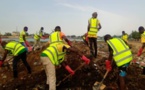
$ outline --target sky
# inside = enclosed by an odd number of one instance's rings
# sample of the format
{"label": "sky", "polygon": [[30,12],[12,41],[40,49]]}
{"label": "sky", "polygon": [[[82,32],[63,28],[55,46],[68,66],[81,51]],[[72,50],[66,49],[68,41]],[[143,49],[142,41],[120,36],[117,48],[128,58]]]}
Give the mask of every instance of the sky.
{"label": "sky", "polygon": [[26,26],[28,27],[28,33],[30,34],[34,34],[35,32],[40,30],[40,27],[44,27],[44,32],[49,33],[53,31],[56,26],[60,26],[62,31],[63,32],[67,35],[74,35],[78,36],[82,35],[87,32],[87,29],[88,21],[92,16],[93,11],[98,13],[98,18],[102,26],[102,29],[98,32],[98,36],[103,36],[106,34],[117,35],[121,35],[123,30],[124,31],[129,34],[134,30],[138,30],[139,25],[140,26],[145,26],[145,10],[144,12],[145,4],[145,0],[0,0],[0,31],[3,35],[5,32],[22,31],[25,25]]}

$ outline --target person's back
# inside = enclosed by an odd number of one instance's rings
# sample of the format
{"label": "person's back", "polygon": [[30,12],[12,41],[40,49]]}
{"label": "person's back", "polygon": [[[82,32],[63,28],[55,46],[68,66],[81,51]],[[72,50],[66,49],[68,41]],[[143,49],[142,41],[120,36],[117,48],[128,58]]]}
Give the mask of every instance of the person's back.
{"label": "person's back", "polygon": [[7,43],[5,47],[5,49],[10,50],[8,51],[12,51],[10,52],[15,56],[16,56],[20,53],[27,50],[26,49],[26,48],[18,42],[14,41],[10,41],[12,42]]}
{"label": "person's back", "polygon": [[13,57],[13,62],[12,60],[13,64],[13,77],[16,78],[18,77],[18,73],[17,66],[18,61],[21,59],[23,63],[26,67],[28,71],[29,75],[31,73],[31,69],[29,65],[26,60],[27,56],[26,52],[27,54],[27,52],[26,48],[20,43],[15,41],[8,42],[8,43],[3,41],[1,45],[4,47],[5,51],[2,59],[0,63],[1,65],[0,66],[1,66],[6,58],[9,51],[12,53]]}
{"label": "person's back", "polygon": [[92,14],[92,18],[88,21],[88,36],[89,42],[90,46],[89,44],[90,48],[90,52],[96,59],[97,55],[97,32],[101,29],[101,25],[99,20],[97,18],[97,12],[95,12]]}
{"label": "person's back", "polygon": [[49,40],[50,44],[57,43],[63,43],[63,38],[61,36],[61,32],[60,31],[56,31],[54,32],[49,36]]}
{"label": "person's back", "polygon": [[92,17],[93,18],[89,19],[88,24],[88,37],[97,38],[97,32],[101,29],[101,25],[99,20],[97,18],[97,13],[95,11],[92,15]]}
{"label": "person's back", "polygon": [[[104,39],[105,41],[108,45],[109,51],[109,55],[107,60],[105,60],[106,65],[106,69],[107,71],[111,71],[113,64],[116,64],[117,68],[118,66],[119,76],[118,74],[119,78],[119,84],[120,84],[119,86],[120,90],[126,90],[125,78],[127,74],[127,69],[129,65],[129,64],[132,60],[133,58],[131,50],[130,50],[128,45],[120,38],[112,38],[111,35],[108,34],[104,36]],[[115,63],[111,63],[114,61],[115,61]]]}
{"label": "person's back", "polygon": [[56,26],[55,29],[55,31],[54,32],[50,34],[49,39],[49,41],[50,45],[58,43],[65,43],[65,40],[68,44],[69,45],[71,46],[71,44],[69,40],[67,38],[63,32],[61,32],[61,30],[60,26]]}

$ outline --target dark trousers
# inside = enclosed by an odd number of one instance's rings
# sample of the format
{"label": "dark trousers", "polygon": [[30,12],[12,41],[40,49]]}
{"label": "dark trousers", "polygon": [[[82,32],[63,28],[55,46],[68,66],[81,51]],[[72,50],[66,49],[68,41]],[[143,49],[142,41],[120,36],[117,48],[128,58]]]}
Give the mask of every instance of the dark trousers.
{"label": "dark trousers", "polygon": [[19,61],[21,59],[23,63],[26,67],[28,71],[28,73],[31,73],[31,69],[29,65],[26,60],[27,57],[26,52],[27,51],[23,52],[23,53],[19,55],[14,57],[13,62],[13,74],[14,78],[17,78],[18,77],[17,64]]}
{"label": "dark trousers", "polygon": [[90,51],[96,59],[97,56],[97,38],[87,38],[89,39],[90,47]]}

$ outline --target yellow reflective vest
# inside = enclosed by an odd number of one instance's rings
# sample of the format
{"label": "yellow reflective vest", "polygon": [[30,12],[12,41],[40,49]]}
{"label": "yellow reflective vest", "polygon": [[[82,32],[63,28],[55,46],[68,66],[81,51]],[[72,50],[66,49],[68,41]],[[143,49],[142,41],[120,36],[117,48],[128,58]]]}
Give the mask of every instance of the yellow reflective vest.
{"label": "yellow reflective vest", "polygon": [[91,18],[89,21],[90,27],[88,33],[88,37],[95,37],[96,39],[97,35],[98,29],[99,20],[96,18]]}
{"label": "yellow reflective vest", "polygon": [[37,40],[38,40],[42,37],[43,33],[44,32],[39,31],[39,34],[37,31],[34,35],[34,39]]}
{"label": "yellow reflective vest", "polygon": [[5,49],[11,51],[12,55],[17,56],[19,52],[25,48],[23,45],[18,42],[14,41],[10,41],[12,42],[7,43],[5,47]]}
{"label": "yellow reflective vest", "polygon": [[141,34],[141,43],[145,43],[145,30],[143,34]]}
{"label": "yellow reflective vest", "polygon": [[49,41],[50,45],[58,43],[63,43],[65,42],[61,39],[60,32],[58,31],[54,32],[49,36]]}
{"label": "yellow reflective vest", "polygon": [[24,42],[23,37],[23,35],[26,35],[26,33],[23,29],[20,33],[19,40],[19,42]]}
{"label": "yellow reflective vest", "polygon": [[119,67],[123,65],[128,63],[133,59],[131,50],[129,48],[123,40],[119,38],[112,38],[114,39],[107,40],[107,42],[109,45],[113,50],[113,58],[115,61],[117,66]]}
{"label": "yellow reflective vest", "polygon": [[63,50],[64,45],[66,48],[69,48],[70,46],[66,44],[58,43],[57,44],[53,44],[53,45],[48,47],[47,49],[42,52],[43,54],[47,55],[50,60],[52,63],[53,64],[57,66],[58,65],[62,62],[63,62],[64,59],[66,54],[66,52],[67,51]]}
{"label": "yellow reflective vest", "polygon": [[128,36],[129,35],[125,34],[123,36],[122,34],[122,39],[126,42],[128,42]]}

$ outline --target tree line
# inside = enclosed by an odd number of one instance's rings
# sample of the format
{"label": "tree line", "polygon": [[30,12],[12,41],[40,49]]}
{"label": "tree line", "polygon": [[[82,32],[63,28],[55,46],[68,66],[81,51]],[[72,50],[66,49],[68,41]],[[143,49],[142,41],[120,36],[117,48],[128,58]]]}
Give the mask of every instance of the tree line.
{"label": "tree line", "polygon": [[[140,39],[140,35],[138,31],[135,30],[133,31],[129,34],[127,35],[129,35],[129,39],[139,40]],[[78,39],[82,38],[83,34],[82,36],[71,35],[67,35],[67,37],[71,38],[75,38]],[[5,36],[12,36],[12,34],[8,32],[3,35]],[[113,37],[119,37],[120,39],[121,35],[113,35]],[[27,33],[28,36],[30,36],[32,35]],[[103,36],[100,36],[101,39],[103,39]],[[49,33],[44,33],[47,34]]]}

